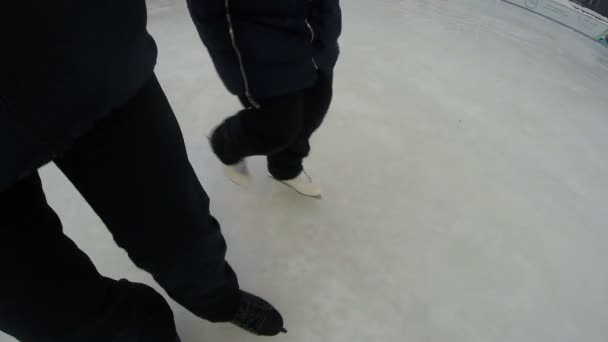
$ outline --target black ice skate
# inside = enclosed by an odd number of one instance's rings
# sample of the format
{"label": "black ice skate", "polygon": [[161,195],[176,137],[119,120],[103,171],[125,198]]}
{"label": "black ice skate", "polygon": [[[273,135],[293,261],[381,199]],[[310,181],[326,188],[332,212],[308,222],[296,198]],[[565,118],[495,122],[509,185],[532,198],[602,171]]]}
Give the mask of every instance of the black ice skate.
{"label": "black ice skate", "polygon": [[238,310],[232,323],[254,334],[262,336],[274,336],[282,332],[286,334],[287,330],[283,326],[283,319],[279,312],[270,304],[264,300],[247,292],[241,291],[241,301]]}

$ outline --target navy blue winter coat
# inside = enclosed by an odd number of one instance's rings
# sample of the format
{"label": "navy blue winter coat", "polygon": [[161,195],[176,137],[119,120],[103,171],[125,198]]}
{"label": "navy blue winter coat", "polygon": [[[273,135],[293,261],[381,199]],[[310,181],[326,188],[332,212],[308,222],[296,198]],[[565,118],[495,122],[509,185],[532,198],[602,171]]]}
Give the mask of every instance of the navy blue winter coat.
{"label": "navy blue winter coat", "polygon": [[[66,151],[82,135],[135,94],[145,82],[152,77],[157,55],[156,46],[147,31],[145,0],[73,0],[33,1],[16,0],[3,3],[0,12],[0,191]],[[236,94],[245,94],[248,88],[252,97],[267,97],[307,87],[313,84],[316,78],[315,63],[322,69],[332,69],[338,56],[337,40],[341,26],[338,0],[189,0],[192,15],[222,77],[229,89]]]}
{"label": "navy blue winter coat", "polygon": [[310,87],[315,83],[318,69],[330,71],[334,68],[339,54],[338,39],[341,32],[341,13],[339,0],[188,0],[190,11],[201,38],[207,47],[220,77],[231,93],[247,96],[254,106],[258,99],[263,99]]}
{"label": "navy blue winter coat", "polygon": [[29,1],[16,0],[3,2],[0,11],[0,191],[66,151],[81,136],[109,113],[133,97],[143,84],[152,77],[157,55],[155,43],[146,30],[147,14],[145,0],[75,0]]}

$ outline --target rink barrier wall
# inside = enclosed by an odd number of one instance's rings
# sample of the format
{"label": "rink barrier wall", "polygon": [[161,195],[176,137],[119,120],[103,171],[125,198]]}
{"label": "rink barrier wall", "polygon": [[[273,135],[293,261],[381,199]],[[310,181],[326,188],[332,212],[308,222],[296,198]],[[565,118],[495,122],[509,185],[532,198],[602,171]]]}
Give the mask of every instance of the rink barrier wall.
{"label": "rink barrier wall", "polygon": [[607,42],[608,28],[608,19],[588,9],[579,6],[567,0],[502,0],[503,2],[525,9],[569,28],[605,46],[608,46]]}

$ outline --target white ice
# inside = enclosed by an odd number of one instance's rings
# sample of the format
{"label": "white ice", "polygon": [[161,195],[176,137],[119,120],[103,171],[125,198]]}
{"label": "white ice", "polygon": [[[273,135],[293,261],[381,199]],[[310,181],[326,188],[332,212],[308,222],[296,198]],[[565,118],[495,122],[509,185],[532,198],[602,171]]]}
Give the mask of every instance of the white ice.
{"label": "white ice", "polygon": [[[277,338],[259,339],[229,325],[205,323],[172,302],[183,341],[398,342],[603,342],[608,340],[608,230],[606,205],[608,201],[608,50],[574,32],[524,10],[493,0],[342,0],[345,19],[341,60],[336,72],[335,102],[326,123],[314,138],[314,152],[306,166],[323,180],[326,195],[322,201],[305,199],[267,178],[262,159],[254,159],[255,187],[245,191],[224,179],[204,137],[221,119],[239,108],[236,100],[225,91],[197,37],[182,0],[153,0],[149,26],[161,49],[157,72],[182,125],[192,162],[213,201],[213,211],[222,224],[229,246],[229,259],[239,274],[242,286],[271,300],[284,314],[289,333]],[[117,248],[99,220],[54,166],[42,170],[49,201],[62,217],[66,232],[89,254],[104,274],[154,284],[150,276],[134,267],[124,252]],[[2,334],[0,341],[13,341]]]}

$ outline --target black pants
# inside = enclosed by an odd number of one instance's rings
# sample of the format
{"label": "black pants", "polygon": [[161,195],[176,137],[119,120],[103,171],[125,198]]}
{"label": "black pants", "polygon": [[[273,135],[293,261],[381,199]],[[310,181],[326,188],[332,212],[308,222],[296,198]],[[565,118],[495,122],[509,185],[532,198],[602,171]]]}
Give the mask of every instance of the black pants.
{"label": "black pants", "polygon": [[[283,180],[294,178],[303,170],[302,161],[310,152],[309,138],[321,124],[329,108],[332,97],[333,77],[331,73],[319,72],[318,82],[311,88],[288,94],[260,101],[261,108],[246,108],[224,121],[215,131],[212,137],[212,147],[217,156],[224,164],[231,165],[246,157],[256,155],[267,155],[269,171],[275,178]],[[244,99],[240,99],[243,103],[247,103]]]}
{"label": "black pants", "polygon": [[[154,78],[131,100],[77,141],[73,148],[55,162],[101,218],[120,247],[124,248],[137,266],[151,273],[172,298],[202,318],[212,321],[229,321],[234,316],[240,298],[237,278],[225,259],[226,245],[218,223],[209,213],[209,201],[189,162],[180,128],[159,84]],[[39,177],[36,173],[0,193],[0,329],[22,341],[80,342],[85,341],[125,341],[174,342],[177,338],[172,312],[162,296],[146,285],[109,279],[100,275],[91,261],[62,231],[60,220],[47,203]]]}

